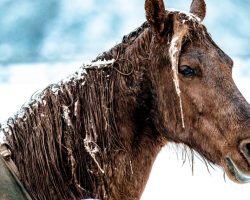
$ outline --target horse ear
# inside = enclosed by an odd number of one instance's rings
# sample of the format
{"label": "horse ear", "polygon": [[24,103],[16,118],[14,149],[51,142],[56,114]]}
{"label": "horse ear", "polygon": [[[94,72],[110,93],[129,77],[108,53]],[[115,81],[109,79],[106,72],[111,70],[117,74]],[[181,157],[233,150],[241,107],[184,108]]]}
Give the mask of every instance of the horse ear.
{"label": "horse ear", "polygon": [[205,18],[206,14],[206,4],[204,0],[193,0],[190,8],[190,13],[191,13],[200,18],[201,20],[202,22],[204,18]]}
{"label": "horse ear", "polygon": [[166,14],[165,8],[163,0],[146,0],[145,3],[145,8],[147,21],[150,23],[151,27],[153,27],[156,32],[161,33],[164,31],[164,26],[165,22]]}

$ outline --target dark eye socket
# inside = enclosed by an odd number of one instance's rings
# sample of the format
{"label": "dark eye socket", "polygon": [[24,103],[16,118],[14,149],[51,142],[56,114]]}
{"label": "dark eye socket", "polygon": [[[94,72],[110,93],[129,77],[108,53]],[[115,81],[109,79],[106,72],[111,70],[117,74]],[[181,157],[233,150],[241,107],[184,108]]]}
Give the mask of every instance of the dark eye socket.
{"label": "dark eye socket", "polygon": [[186,65],[182,65],[184,66],[180,66],[178,70],[179,70],[179,73],[186,77],[194,77],[196,75],[196,71],[190,67]]}

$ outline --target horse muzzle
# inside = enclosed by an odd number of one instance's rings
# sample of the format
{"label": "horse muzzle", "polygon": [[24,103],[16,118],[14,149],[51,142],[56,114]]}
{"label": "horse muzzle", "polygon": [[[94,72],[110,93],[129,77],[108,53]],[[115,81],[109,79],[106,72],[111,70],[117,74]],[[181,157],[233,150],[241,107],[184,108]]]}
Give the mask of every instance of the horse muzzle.
{"label": "horse muzzle", "polygon": [[225,159],[226,163],[226,168],[225,170],[230,178],[234,181],[238,183],[250,183],[250,139],[245,139],[241,141],[238,147],[239,149],[240,154],[242,158],[243,164],[244,162],[243,166],[246,165],[249,170],[248,169],[247,171],[245,166],[244,171],[240,166],[239,162],[236,162],[230,154],[227,155]]}
{"label": "horse muzzle", "polygon": [[232,180],[238,183],[250,183],[250,173],[246,173],[242,172],[232,159],[228,156],[225,159],[227,164],[227,168],[226,173],[228,170],[230,174],[229,175],[230,179],[233,175],[233,179]]}

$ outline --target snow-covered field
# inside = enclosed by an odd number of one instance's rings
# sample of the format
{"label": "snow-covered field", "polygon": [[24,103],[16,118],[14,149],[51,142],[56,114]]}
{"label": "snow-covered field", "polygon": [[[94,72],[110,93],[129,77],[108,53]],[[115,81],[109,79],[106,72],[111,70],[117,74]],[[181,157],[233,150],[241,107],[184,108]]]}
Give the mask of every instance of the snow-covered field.
{"label": "snow-covered field", "polygon": [[[197,159],[195,159],[194,174],[193,176],[188,160],[182,167],[181,153],[172,146],[166,146],[159,155],[156,161],[148,183],[142,198],[142,200],[163,199],[169,199],[180,200],[187,199],[198,200],[225,199],[229,200],[242,199],[249,199],[250,193],[250,184],[242,185],[238,185],[228,180],[224,181],[222,170],[218,168],[210,169],[211,175],[208,172],[205,165]],[[49,63],[17,65],[13,65],[6,68],[0,67],[0,122],[5,120],[16,112],[24,102],[28,100],[31,95],[38,90],[45,88],[48,84],[56,82],[77,70],[82,65],[81,61],[73,63]],[[248,101],[250,103],[250,60],[245,60],[235,59],[234,76],[236,83]]]}

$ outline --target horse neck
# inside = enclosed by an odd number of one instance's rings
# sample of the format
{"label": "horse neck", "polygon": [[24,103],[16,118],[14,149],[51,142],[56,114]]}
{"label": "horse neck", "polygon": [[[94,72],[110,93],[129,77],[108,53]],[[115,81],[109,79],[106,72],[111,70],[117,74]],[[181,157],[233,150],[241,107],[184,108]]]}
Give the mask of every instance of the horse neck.
{"label": "horse neck", "polygon": [[[60,86],[60,92],[57,96],[50,87],[46,89],[41,103],[36,102],[28,108],[23,110],[25,120],[17,120],[11,129],[12,135],[8,140],[13,150],[14,159],[20,172],[23,181],[34,197],[40,197],[45,200],[53,195],[62,199],[73,199],[72,196],[96,197],[104,200],[109,199],[139,199],[145,186],[155,158],[162,145],[161,139],[152,122],[150,116],[151,101],[150,86],[147,81],[145,72],[148,68],[148,60],[149,50],[152,34],[147,28],[135,39],[119,45],[111,50],[110,57],[116,60],[112,68],[105,68],[100,74],[100,70],[88,69],[85,79],[79,79],[74,82],[64,83]],[[30,172],[42,173],[45,180],[43,185],[39,185],[40,181],[39,176],[30,176]],[[81,172],[78,176],[77,171]],[[35,157],[40,159],[33,159]]]}
{"label": "horse neck", "polygon": [[[114,90],[114,112],[119,139],[123,145],[123,150],[118,153],[114,158],[115,162],[110,167],[114,173],[112,174],[114,183],[117,188],[113,191],[114,199],[139,199],[143,191],[147,181],[154,161],[163,144],[163,142],[152,121],[150,116],[151,108],[151,98],[149,81],[146,80],[146,72],[148,68],[148,58],[150,49],[149,49],[152,36],[151,32],[147,29],[133,42],[127,45],[122,55],[113,50],[113,59],[117,54],[119,56],[114,67],[116,71],[116,82]],[[122,194],[125,196],[120,196]]]}

